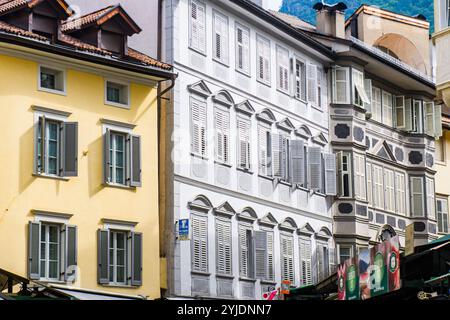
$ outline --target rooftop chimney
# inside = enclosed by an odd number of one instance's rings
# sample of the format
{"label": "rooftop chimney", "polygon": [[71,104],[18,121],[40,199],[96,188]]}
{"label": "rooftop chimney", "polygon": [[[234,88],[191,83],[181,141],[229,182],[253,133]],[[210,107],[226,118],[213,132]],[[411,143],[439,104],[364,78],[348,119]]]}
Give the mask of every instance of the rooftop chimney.
{"label": "rooftop chimney", "polygon": [[329,5],[322,2],[318,2],[313,7],[316,11],[316,25],[317,31],[321,33],[339,38],[345,38],[345,15],[344,11],[348,8],[343,2],[336,3],[338,4]]}

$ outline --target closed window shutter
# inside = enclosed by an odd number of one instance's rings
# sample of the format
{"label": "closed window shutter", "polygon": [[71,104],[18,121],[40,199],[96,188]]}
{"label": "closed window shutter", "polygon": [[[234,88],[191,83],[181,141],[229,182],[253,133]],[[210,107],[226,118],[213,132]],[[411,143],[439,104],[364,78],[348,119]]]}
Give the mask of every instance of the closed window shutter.
{"label": "closed window shutter", "polygon": [[264,43],[262,39],[258,38],[257,41],[257,65],[258,63],[257,72],[258,72],[257,76],[260,80],[264,81],[265,79],[265,71],[264,47]]}
{"label": "closed window shutter", "polygon": [[281,48],[277,48],[277,62],[278,66],[277,83],[278,89],[279,89],[286,92],[289,91],[289,76],[288,78],[289,70],[289,54],[287,50]]}
{"label": "closed window shutter", "polygon": [[34,174],[45,173],[45,133],[46,120],[45,116],[40,116],[38,121],[35,125],[34,144]]}
{"label": "closed window shutter", "polygon": [[206,156],[206,105],[205,103],[192,98],[191,99],[191,151],[195,154],[202,156]]}
{"label": "closed window shutter", "polygon": [[279,134],[272,134],[272,154],[273,176],[275,177],[282,178],[282,143],[283,145],[282,139],[283,139],[281,135]]}
{"label": "closed window shutter", "polygon": [[321,190],[322,180],[321,175],[322,171],[321,164],[322,156],[320,147],[308,147],[308,153],[307,157],[308,161],[308,168],[309,174],[308,179],[309,185],[309,189],[316,190]]}
{"label": "closed window shutter", "polygon": [[237,120],[238,140],[238,167],[245,169],[250,169],[251,158],[250,137],[250,119],[244,119],[238,116]]}
{"label": "closed window shutter", "polygon": [[337,194],[336,173],[336,155],[334,154],[330,154],[326,153],[328,154],[324,154],[325,170],[325,191],[326,195],[335,195]]}
{"label": "closed window shutter", "polygon": [[394,197],[395,193],[394,182],[394,173],[392,170],[386,169],[384,171],[384,175],[385,181],[384,179],[385,187],[385,210],[393,212],[394,210],[395,212],[395,202]]}
{"label": "closed window shutter", "polygon": [[304,186],[305,182],[305,177],[304,164],[305,160],[304,149],[304,142],[300,140],[290,140],[290,169],[291,183],[295,185],[299,185]]}
{"label": "closed window shutter", "polygon": [[312,272],[311,249],[311,240],[309,239],[300,238],[299,241],[300,246],[299,250],[300,254],[300,267],[301,275],[300,282],[302,286],[308,285],[312,284]]}
{"label": "closed window shutter", "polygon": [[255,256],[256,278],[264,280],[268,279],[268,250],[267,246],[268,242],[267,235],[268,233],[264,231],[255,231],[254,234],[255,252]]}
{"label": "closed window shutter", "polygon": [[424,204],[423,197],[424,199],[423,182],[423,178],[421,177],[412,177],[410,178],[411,184],[411,216],[414,217],[423,217],[424,215]]}
{"label": "closed window shutter", "polygon": [[214,54],[215,58],[225,63],[228,63],[228,23],[227,18],[219,14],[215,13],[214,16],[214,29],[215,33],[214,42]]}
{"label": "closed window shutter", "polygon": [[290,280],[292,285],[294,282],[294,268],[293,245],[293,236],[281,235],[281,260],[282,264],[281,268],[282,274],[282,280]]}
{"label": "closed window shutter", "polygon": [[336,254],[336,250],[334,247],[330,247],[329,250],[329,269],[328,274],[336,272],[336,263],[337,259]]}
{"label": "closed window shutter", "polygon": [[262,81],[268,84],[270,83],[270,43],[266,40],[265,40],[260,37],[259,36],[257,41],[258,63],[258,78]]}
{"label": "closed window shutter", "polygon": [[200,51],[204,52],[206,48],[206,42],[205,14],[205,8],[203,4],[197,1],[192,0],[191,3],[190,17],[191,19],[191,36],[190,43],[191,47]]}
{"label": "closed window shutter", "polygon": [[275,277],[274,260],[274,233],[272,232],[267,232],[267,280],[269,280],[273,281]]}
{"label": "closed window shutter", "polygon": [[308,97],[308,101],[315,105],[317,105],[318,100],[317,79],[317,66],[308,63],[307,68],[307,80],[308,78],[307,85]]}
{"label": "closed window shutter", "polygon": [[366,112],[371,112],[372,91],[372,80],[370,79],[364,79],[364,89],[368,98],[370,103],[364,103],[364,108],[368,111]]}
{"label": "closed window shutter", "polygon": [[192,271],[208,272],[208,251],[207,224],[207,218],[205,217],[192,216],[192,238],[191,242],[192,248]]}
{"label": "closed window shutter", "polygon": [[353,158],[354,160],[355,183],[355,195],[358,199],[365,200],[366,200],[366,189],[365,168],[365,161],[364,156],[355,153]]}
{"label": "closed window shutter", "polygon": [[236,39],[237,37],[236,55],[237,59],[236,64],[237,69],[244,71],[245,73],[249,73],[250,65],[249,61],[250,47],[249,30],[241,27],[236,27]]}
{"label": "closed window shutter", "polygon": [[392,117],[393,113],[392,100],[392,96],[390,93],[383,91],[383,122],[385,125],[392,126]]}
{"label": "closed window shutter", "polygon": [[367,199],[370,206],[374,205],[373,204],[373,194],[372,175],[372,168],[371,164],[367,163],[366,165],[367,183]]}
{"label": "closed window shutter", "polygon": [[379,88],[373,87],[372,88],[372,104],[371,108],[372,112],[372,119],[376,121],[381,122],[382,120],[382,107],[381,103],[382,103],[381,95],[381,91]]}
{"label": "closed window shutter", "polygon": [[405,196],[406,196],[405,192],[405,175],[401,173],[396,172],[395,175],[395,180],[396,200],[396,210],[398,214],[405,214],[406,210]]}
{"label": "closed window shutter", "polygon": [[104,161],[103,166],[103,170],[104,174],[103,175],[104,179],[104,183],[108,183],[111,182],[110,169],[111,162],[110,155],[110,141],[111,133],[109,129],[106,129],[105,133],[103,136],[103,157]]}
{"label": "closed window shutter", "polygon": [[232,254],[231,231],[231,222],[227,222],[219,220],[216,220],[216,241],[217,269],[217,273],[221,274],[230,275],[232,274]]}
{"label": "closed window shutter", "polygon": [[229,159],[229,146],[230,124],[230,115],[228,110],[224,110],[216,107],[215,112],[215,118],[216,140],[216,159],[223,162],[228,163]]}
{"label": "closed window shutter", "polygon": [[29,233],[28,240],[28,277],[33,280],[38,280],[40,277],[40,255],[41,223],[29,222],[28,233]]}
{"label": "closed window shutter", "polygon": [[108,230],[103,230],[99,229],[97,233],[98,235],[97,239],[98,243],[98,280],[99,284],[105,284],[109,283],[109,240],[110,234]]}
{"label": "closed window shutter", "polygon": [[129,184],[133,187],[140,187],[142,184],[141,171],[142,173],[141,162],[141,137],[136,135],[130,135],[130,157],[131,155],[130,164],[130,171],[131,169],[130,176],[131,179]]}
{"label": "closed window shutter", "polygon": [[143,242],[143,237],[142,233],[132,232],[131,235],[131,263],[132,261],[131,270],[131,286],[142,286],[142,264]]}
{"label": "closed window shutter", "polygon": [[374,194],[374,206],[381,209],[384,209],[384,201],[383,180],[383,172],[382,167],[374,165],[373,166],[373,172]]}
{"label": "closed window shutter", "polygon": [[442,105],[434,105],[434,129],[435,127],[434,137],[437,139],[443,135],[442,132]]}
{"label": "closed window shutter", "polygon": [[427,202],[427,208],[428,218],[433,219],[433,221],[436,217],[435,212],[435,202],[434,193],[435,195],[434,180],[432,179],[426,178],[426,182]]}
{"label": "closed window shutter", "polygon": [[435,135],[434,122],[434,104],[431,102],[426,102],[424,103],[425,107],[425,111],[426,121],[425,120],[426,128],[426,134],[430,136],[434,136]]}
{"label": "closed window shutter", "polygon": [[77,226],[66,225],[64,226],[65,230],[65,241],[66,245],[65,256],[65,271],[64,275],[65,281],[69,281],[74,282],[76,278],[77,258]]}
{"label": "closed window shutter", "polygon": [[249,248],[248,243],[249,245],[249,240],[247,237],[247,228],[243,226],[239,226],[239,238],[240,256],[239,263],[240,275],[245,277],[249,277],[249,263],[248,258]]}
{"label": "closed window shutter", "polygon": [[290,141],[287,137],[283,136],[282,135],[281,144],[281,178],[284,182],[289,180],[289,145]]}
{"label": "closed window shutter", "polygon": [[258,128],[259,160],[259,173],[263,175],[268,175],[269,168],[268,163],[268,135],[270,134],[266,128],[262,126],[259,126]]}
{"label": "closed window shutter", "polygon": [[74,122],[63,122],[63,153],[62,166],[62,175],[66,177],[70,177],[77,176],[77,165],[78,155],[77,151],[78,141],[78,123]]}
{"label": "closed window shutter", "polygon": [[405,129],[406,124],[405,113],[405,97],[403,96],[396,96],[395,99],[395,111],[396,127],[399,129]]}
{"label": "closed window shutter", "polygon": [[405,99],[405,130],[408,131],[412,131],[413,129],[413,121],[412,116],[413,118],[412,112],[413,114],[412,105],[412,99]]}

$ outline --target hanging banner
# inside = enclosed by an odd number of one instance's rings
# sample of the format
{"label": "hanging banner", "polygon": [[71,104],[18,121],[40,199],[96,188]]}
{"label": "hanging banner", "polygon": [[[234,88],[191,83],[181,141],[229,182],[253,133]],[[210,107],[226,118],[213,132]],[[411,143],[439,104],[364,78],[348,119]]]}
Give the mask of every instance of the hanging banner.
{"label": "hanging banner", "polygon": [[359,281],[360,295],[360,299],[363,300],[370,298],[370,253],[369,249],[360,249],[359,256]]}
{"label": "hanging banner", "polygon": [[388,279],[389,287],[389,292],[394,291],[400,289],[400,260],[399,243],[399,239],[397,235],[387,241],[388,250],[388,267],[387,267],[389,275]]}
{"label": "hanging banner", "polygon": [[341,263],[337,268],[338,288],[338,300],[346,300],[346,265],[345,263]]}
{"label": "hanging banner", "polygon": [[370,255],[371,253],[371,264],[370,279],[371,293],[371,297],[373,297],[387,293],[389,288],[388,287],[387,262],[387,250],[386,242],[381,242],[383,243],[378,244],[371,248]]}
{"label": "hanging banner", "polygon": [[354,257],[345,261],[346,269],[346,300],[359,300],[360,293],[359,288],[359,268],[358,257]]}

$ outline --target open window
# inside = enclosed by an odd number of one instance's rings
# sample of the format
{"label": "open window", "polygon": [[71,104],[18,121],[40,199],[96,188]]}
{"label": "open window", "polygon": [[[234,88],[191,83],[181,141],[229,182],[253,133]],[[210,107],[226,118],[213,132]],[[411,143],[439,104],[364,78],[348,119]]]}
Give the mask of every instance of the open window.
{"label": "open window", "polygon": [[333,103],[338,104],[350,104],[350,67],[341,67],[337,66],[332,69],[332,74],[333,86],[332,90],[333,96]]}
{"label": "open window", "polygon": [[366,105],[370,104],[370,99],[366,92],[366,91],[364,87],[364,76],[363,72],[353,68],[352,71],[353,93],[353,102],[354,104],[363,108],[365,104]]}
{"label": "open window", "polygon": [[348,198],[352,197],[352,182],[351,154],[350,152],[342,151],[337,154],[338,170],[338,182],[339,188],[338,193],[339,197],[344,198]]}

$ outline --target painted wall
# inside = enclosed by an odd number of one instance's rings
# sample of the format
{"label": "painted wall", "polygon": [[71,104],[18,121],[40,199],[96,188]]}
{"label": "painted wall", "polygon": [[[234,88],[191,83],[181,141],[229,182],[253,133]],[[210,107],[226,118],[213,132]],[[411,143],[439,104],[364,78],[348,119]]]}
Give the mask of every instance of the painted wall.
{"label": "painted wall", "polygon": [[[78,226],[78,258],[79,276],[75,286],[92,289],[135,295],[139,294],[153,298],[160,297],[159,280],[158,177],[157,114],[156,89],[143,84],[131,83],[131,110],[104,105],[104,77],[101,70],[83,71],[67,67],[67,96],[38,91],[38,62],[26,59],[13,57],[0,53],[0,63],[3,72],[0,81],[0,103],[2,114],[0,123],[6,139],[0,146],[2,165],[0,172],[0,250],[0,267],[18,274],[27,278],[27,260],[28,222],[34,219],[31,210],[35,209],[74,214],[68,223]],[[36,105],[72,113],[67,121],[78,122],[78,176],[65,181],[32,176],[33,166],[34,113],[31,105]],[[97,229],[102,228],[102,218],[116,219],[139,222],[134,230],[143,233],[143,285],[138,288],[114,288],[97,285]],[[135,124],[134,132],[142,137],[142,187],[134,189],[103,187],[103,143],[101,118]]]}
{"label": "painted wall", "polygon": [[443,135],[442,139],[444,140],[443,144],[444,146],[443,150],[444,156],[444,162],[436,161],[435,168],[437,171],[435,178],[436,192],[437,194],[449,196],[450,194],[449,182],[450,180],[450,168],[448,162],[450,158],[450,130],[443,130]]}

